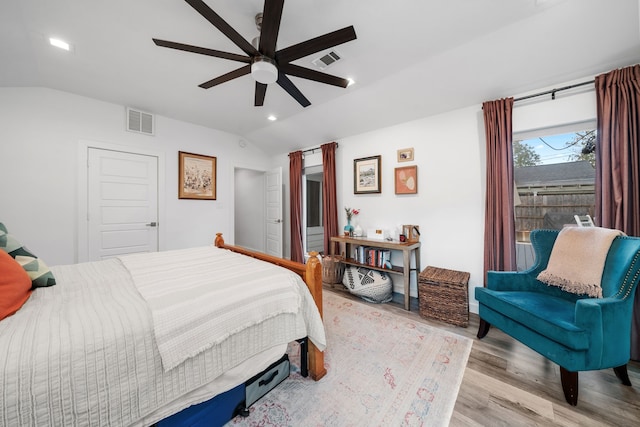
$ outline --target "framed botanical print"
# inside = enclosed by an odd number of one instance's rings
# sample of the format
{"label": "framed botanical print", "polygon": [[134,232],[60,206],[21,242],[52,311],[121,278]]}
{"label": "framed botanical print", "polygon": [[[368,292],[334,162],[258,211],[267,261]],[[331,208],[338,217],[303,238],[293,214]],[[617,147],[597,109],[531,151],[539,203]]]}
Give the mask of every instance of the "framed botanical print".
{"label": "framed botanical print", "polygon": [[417,166],[408,166],[402,167],[395,168],[395,194],[417,194],[418,187],[417,172]]}
{"label": "framed botanical print", "polygon": [[379,155],[354,160],[354,194],[381,193],[381,156]]}
{"label": "framed botanical print", "polygon": [[216,180],[217,158],[208,156],[179,151],[179,199],[216,200]]}

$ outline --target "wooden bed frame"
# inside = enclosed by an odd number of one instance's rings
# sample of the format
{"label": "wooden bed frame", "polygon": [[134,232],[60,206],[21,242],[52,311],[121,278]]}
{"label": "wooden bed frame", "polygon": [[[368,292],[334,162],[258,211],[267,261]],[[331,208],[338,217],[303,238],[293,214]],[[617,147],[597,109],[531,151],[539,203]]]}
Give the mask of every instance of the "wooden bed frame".
{"label": "wooden bed frame", "polygon": [[[321,318],[323,315],[322,282],[322,266],[317,256],[318,252],[311,252],[309,260],[304,264],[266,254],[253,251],[237,246],[225,244],[222,233],[216,233],[216,237],[214,243],[216,247],[226,249],[289,269],[299,275],[305,282],[318,308]],[[314,344],[309,341],[308,359],[309,365],[309,373],[312,379],[319,380],[327,373],[324,363],[324,354],[316,348]]]}

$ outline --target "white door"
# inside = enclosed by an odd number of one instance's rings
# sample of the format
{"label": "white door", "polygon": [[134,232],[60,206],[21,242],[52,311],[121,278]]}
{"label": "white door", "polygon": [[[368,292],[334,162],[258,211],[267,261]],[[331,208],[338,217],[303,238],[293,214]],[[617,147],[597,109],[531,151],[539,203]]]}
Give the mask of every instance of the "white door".
{"label": "white door", "polygon": [[266,231],[266,253],[272,255],[279,257],[283,257],[283,229],[282,184],[282,168],[277,168],[266,172],[266,223],[265,227]]}
{"label": "white door", "polygon": [[142,252],[153,252],[158,250],[158,157],[94,148],[88,148],[87,196],[88,252],[90,262],[124,254]]}

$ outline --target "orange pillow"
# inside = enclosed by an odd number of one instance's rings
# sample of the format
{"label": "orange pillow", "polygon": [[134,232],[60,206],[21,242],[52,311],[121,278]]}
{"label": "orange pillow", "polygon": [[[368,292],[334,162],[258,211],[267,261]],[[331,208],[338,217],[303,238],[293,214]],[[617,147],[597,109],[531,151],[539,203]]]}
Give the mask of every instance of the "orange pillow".
{"label": "orange pillow", "polygon": [[1,320],[17,312],[31,295],[32,282],[27,273],[16,260],[4,251],[0,250],[0,320]]}

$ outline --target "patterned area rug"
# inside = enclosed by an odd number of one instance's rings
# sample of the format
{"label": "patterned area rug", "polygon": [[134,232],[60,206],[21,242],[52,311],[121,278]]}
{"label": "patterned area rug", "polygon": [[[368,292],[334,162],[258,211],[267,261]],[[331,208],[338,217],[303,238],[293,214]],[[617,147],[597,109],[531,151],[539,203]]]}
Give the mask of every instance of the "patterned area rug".
{"label": "patterned area rug", "polygon": [[[329,292],[324,293],[324,315],[328,344],[325,354],[326,376],[318,382],[300,376],[297,367],[292,367],[291,376],[253,405],[248,418],[236,417],[226,427],[250,426],[447,426],[450,420],[473,341],[467,338],[379,310],[378,306],[349,300]],[[289,355],[294,365],[300,360],[297,346],[290,346]]]}

